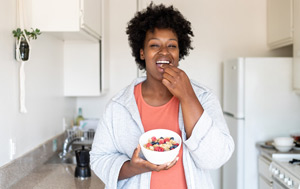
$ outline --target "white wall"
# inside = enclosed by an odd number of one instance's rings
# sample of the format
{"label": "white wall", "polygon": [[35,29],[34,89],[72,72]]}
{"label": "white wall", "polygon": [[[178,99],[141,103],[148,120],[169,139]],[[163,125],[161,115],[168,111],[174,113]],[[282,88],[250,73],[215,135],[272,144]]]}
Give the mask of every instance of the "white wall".
{"label": "white wall", "polygon": [[63,132],[63,117],[65,117],[67,122],[75,115],[76,99],[68,98],[63,97],[63,42],[52,37],[46,34],[42,34],[36,41],[32,41],[32,47],[31,60],[25,64],[26,84],[26,105],[28,113],[24,114],[19,113],[19,63],[14,59],[15,41],[12,34],[12,30],[17,28],[16,21],[16,0],[10,1],[0,0],[0,84],[1,88],[0,97],[0,142],[1,146],[0,151],[0,167],[10,161],[10,149],[9,141],[12,137],[16,142],[16,154],[14,158],[18,157],[33,149],[42,143],[56,135]]}

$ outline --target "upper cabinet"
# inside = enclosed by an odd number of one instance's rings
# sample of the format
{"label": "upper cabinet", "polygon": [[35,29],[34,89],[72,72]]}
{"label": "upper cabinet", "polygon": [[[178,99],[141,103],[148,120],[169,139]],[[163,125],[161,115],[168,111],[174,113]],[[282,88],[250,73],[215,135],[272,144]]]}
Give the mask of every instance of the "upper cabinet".
{"label": "upper cabinet", "polygon": [[294,34],[293,53],[293,87],[296,92],[300,94],[300,2],[299,0],[295,0],[294,3]]}
{"label": "upper cabinet", "polygon": [[267,8],[267,41],[268,45],[271,49],[275,49],[281,47],[293,44],[293,0],[268,0],[267,3],[268,3]]}
{"label": "upper cabinet", "polygon": [[60,38],[66,40],[78,40],[76,39],[85,40],[101,40],[101,0],[34,0],[25,0],[26,3],[24,3],[26,15],[25,20],[25,24],[26,28],[39,28],[43,32],[50,32]]}

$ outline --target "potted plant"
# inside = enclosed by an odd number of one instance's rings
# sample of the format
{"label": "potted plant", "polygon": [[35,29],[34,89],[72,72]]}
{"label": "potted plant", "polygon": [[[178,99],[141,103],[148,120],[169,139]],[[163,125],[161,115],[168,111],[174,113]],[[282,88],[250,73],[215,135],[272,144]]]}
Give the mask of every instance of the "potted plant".
{"label": "potted plant", "polygon": [[40,30],[38,29],[32,29],[32,31],[28,31],[25,28],[23,32],[20,28],[16,28],[18,29],[12,31],[13,35],[16,39],[16,47],[17,45],[16,52],[16,56],[17,60],[19,59],[23,61],[27,61],[29,59],[30,47],[29,42],[32,38],[33,40],[37,39],[37,36],[41,34]]}

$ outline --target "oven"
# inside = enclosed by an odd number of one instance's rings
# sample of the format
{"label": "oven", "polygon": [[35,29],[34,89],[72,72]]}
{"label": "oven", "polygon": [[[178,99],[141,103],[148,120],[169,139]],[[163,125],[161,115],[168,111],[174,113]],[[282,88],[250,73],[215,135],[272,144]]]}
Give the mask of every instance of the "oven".
{"label": "oven", "polygon": [[275,177],[272,177],[273,183],[273,189],[289,189],[289,187],[281,183],[282,182]]}
{"label": "oven", "polygon": [[[296,156],[293,153],[291,158],[291,156],[288,156],[292,154],[286,154],[275,155],[275,157],[273,153],[273,160],[271,164],[270,169],[272,176],[273,185],[273,189],[300,189],[300,165],[294,164],[289,163],[289,161],[293,159]],[[298,154],[297,157],[300,157],[300,154]]]}

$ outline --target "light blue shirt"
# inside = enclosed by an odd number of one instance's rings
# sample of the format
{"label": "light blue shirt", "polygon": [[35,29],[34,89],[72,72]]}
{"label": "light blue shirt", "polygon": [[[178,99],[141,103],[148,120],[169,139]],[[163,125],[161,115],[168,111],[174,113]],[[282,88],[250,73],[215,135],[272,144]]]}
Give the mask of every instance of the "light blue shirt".
{"label": "light blue shirt", "polygon": [[[138,144],[139,137],[144,131],[143,127],[134,95],[134,86],[145,80],[145,76],[134,80],[131,85],[119,92],[108,104],[97,129],[90,154],[91,168],[95,173],[105,184],[108,189],[120,188],[137,189],[146,189],[150,188],[151,172],[141,174],[119,181],[118,180],[119,172],[124,162],[130,160],[134,151]],[[183,162],[186,180],[188,188],[193,189],[209,189],[214,188],[209,171],[220,168],[231,156],[234,150],[234,143],[228,129],[217,97],[207,88],[191,80],[192,86],[204,110],[202,115],[197,122],[188,141],[186,138],[181,108],[179,110],[179,126],[182,133],[183,147]]]}

